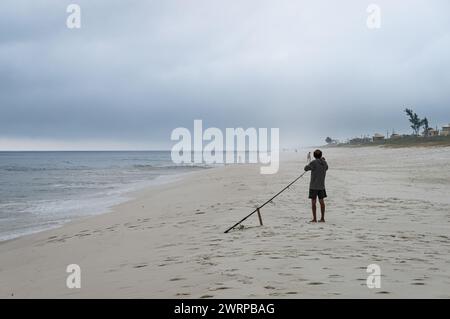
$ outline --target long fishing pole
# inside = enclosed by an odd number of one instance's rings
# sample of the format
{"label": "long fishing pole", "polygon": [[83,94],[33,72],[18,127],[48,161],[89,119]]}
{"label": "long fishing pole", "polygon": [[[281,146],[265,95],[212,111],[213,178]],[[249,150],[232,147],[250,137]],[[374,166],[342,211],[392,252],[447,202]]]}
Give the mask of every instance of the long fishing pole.
{"label": "long fishing pole", "polygon": [[228,233],[229,231],[233,229],[244,221],[249,217],[260,210],[263,207],[270,202],[287,189],[298,180],[302,177],[304,176],[304,174],[308,171],[305,171],[299,176],[285,187],[275,195],[260,206],[258,207],[248,215],[235,224],[231,227],[227,229],[224,233]]}

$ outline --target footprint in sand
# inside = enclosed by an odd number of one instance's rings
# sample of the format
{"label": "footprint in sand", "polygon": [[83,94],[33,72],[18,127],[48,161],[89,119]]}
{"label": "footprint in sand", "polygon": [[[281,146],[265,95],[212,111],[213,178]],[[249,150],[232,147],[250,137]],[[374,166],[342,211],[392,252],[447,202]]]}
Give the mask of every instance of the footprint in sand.
{"label": "footprint in sand", "polygon": [[294,274],[288,273],[278,273],[279,276],[291,276]]}
{"label": "footprint in sand", "polygon": [[79,233],[74,236],[77,236],[79,238],[88,236],[92,235],[89,233]]}
{"label": "footprint in sand", "polygon": [[210,291],[215,291],[224,290],[231,289],[231,287],[227,287],[223,286],[224,287],[219,287],[210,289]]}
{"label": "footprint in sand", "polygon": [[414,285],[425,285],[425,283],[423,282],[414,282],[410,284]]}
{"label": "footprint in sand", "polygon": [[106,269],[105,273],[109,273],[118,271],[120,269],[116,268],[118,269],[114,268],[112,268],[107,270]]}

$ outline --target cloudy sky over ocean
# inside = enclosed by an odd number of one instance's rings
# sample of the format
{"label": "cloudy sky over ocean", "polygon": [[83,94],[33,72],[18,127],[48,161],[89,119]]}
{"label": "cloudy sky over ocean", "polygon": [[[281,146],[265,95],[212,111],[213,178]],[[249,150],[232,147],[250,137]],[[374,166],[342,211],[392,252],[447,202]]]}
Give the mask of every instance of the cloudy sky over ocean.
{"label": "cloudy sky over ocean", "polygon": [[[192,128],[194,119],[202,119],[205,127],[279,127],[282,146],[289,147],[322,143],[326,136],[343,138],[395,129],[406,134],[411,130],[402,109],[409,107],[429,119],[432,127],[450,122],[450,2],[444,0],[374,1],[381,9],[381,29],[369,29],[366,23],[370,1],[352,0],[339,1],[267,0],[226,1],[222,0],[159,0],[155,1],[83,0],[1,0],[0,8],[0,149],[169,149],[173,144],[169,136],[173,129],[181,126]],[[68,29],[66,8],[71,2],[81,5],[81,29]]]}

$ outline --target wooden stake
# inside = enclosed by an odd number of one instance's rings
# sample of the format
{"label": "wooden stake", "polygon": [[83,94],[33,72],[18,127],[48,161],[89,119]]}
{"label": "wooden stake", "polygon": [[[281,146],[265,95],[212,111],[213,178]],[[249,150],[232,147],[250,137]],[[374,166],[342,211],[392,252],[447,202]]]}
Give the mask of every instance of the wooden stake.
{"label": "wooden stake", "polygon": [[257,208],[257,212],[259,220],[260,226],[264,226],[263,225],[261,214],[259,208]]}

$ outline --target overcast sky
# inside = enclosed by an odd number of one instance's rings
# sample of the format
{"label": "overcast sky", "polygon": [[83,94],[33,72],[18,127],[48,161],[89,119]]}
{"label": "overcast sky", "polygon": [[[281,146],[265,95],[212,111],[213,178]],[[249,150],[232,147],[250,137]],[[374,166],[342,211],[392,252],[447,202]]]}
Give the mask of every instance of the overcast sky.
{"label": "overcast sky", "polygon": [[[450,122],[450,2],[446,0],[372,1],[381,7],[381,29],[369,29],[366,24],[369,1],[355,0],[340,1],[300,0],[156,0],[152,1],[90,0],[0,0],[0,149],[171,149],[170,133],[176,126],[192,128],[194,119],[202,119],[205,127],[279,127],[282,147],[294,147],[319,144],[328,136],[341,139],[395,129],[399,132],[411,132],[402,109],[411,106],[419,115],[428,117],[432,127]],[[71,2],[81,5],[81,29],[68,29],[66,8]]]}

